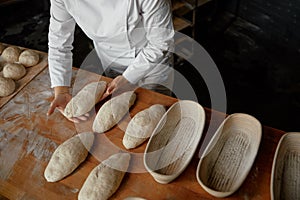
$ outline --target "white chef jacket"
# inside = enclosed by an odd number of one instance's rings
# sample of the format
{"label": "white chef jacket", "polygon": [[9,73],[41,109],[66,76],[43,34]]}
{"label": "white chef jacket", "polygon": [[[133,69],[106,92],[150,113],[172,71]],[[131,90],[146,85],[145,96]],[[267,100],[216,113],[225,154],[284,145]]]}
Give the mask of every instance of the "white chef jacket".
{"label": "white chef jacket", "polygon": [[49,35],[49,46],[48,59],[51,82],[51,87],[60,86],[70,86],[72,70],[72,54],[75,24],[76,22],[87,36],[93,40],[95,48],[104,68],[109,67],[118,72],[123,73],[123,76],[130,82],[134,84],[139,83],[143,84],[152,83],[157,83],[170,87],[172,72],[170,67],[171,58],[170,53],[165,53],[172,51],[174,33],[170,8],[170,2],[167,0],[51,0]]}

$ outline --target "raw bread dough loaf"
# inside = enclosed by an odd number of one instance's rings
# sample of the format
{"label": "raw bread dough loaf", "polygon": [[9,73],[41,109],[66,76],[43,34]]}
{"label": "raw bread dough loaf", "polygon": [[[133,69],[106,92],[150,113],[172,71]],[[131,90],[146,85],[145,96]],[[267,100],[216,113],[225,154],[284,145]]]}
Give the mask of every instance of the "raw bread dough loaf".
{"label": "raw bread dough loaf", "polygon": [[15,91],[15,87],[16,87],[15,83],[12,79],[3,77],[0,77],[0,97],[4,97],[9,95],[13,93]]}
{"label": "raw bread dough loaf", "polygon": [[2,55],[1,55],[3,59],[7,62],[11,63],[18,62],[21,51],[18,47],[12,46],[5,48],[2,53]]}
{"label": "raw bread dough loaf", "polygon": [[44,172],[44,176],[48,182],[54,182],[58,181],[62,179],[68,175],[78,167],[86,158],[91,147],[92,147],[94,139],[94,134],[90,132],[81,133],[67,140],[56,148]]}
{"label": "raw bread dough loaf", "polygon": [[115,193],[120,185],[123,178],[128,168],[130,161],[130,154],[126,153],[119,153],[111,156],[93,169],[87,178],[82,187],[79,193],[78,198],[80,200],[104,200],[108,199],[111,195]]}
{"label": "raw bread dough loaf", "polygon": [[0,56],[5,48],[5,46],[4,45],[0,43]]}
{"label": "raw bread dough loaf", "polygon": [[39,60],[39,54],[31,50],[27,50],[29,49],[25,50],[20,54],[19,58],[19,62],[21,63],[26,67],[34,66],[34,65],[38,64]]}
{"label": "raw bread dough loaf", "polygon": [[139,112],[132,118],[128,125],[123,138],[123,145],[128,149],[134,148],[141,144],[150,137],[152,133],[159,121],[162,117],[166,111],[163,105],[157,104],[155,104],[148,108]]}
{"label": "raw bread dough loaf", "polygon": [[8,63],[4,66],[3,71],[3,76],[7,78],[12,78],[10,79],[18,80],[23,77],[26,73],[26,69],[25,68],[22,64],[12,63]]}
{"label": "raw bread dough loaf", "polygon": [[101,81],[99,82],[93,82],[88,84],[81,89],[71,100],[67,105],[64,111],[64,115],[68,118],[74,117],[78,117],[89,112],[100,99],[102,96],[106,88],[106,83],[105,81]]}
{"label": "raw bread dough loaf", "polygon": [[125,115],[129,110],[129,109],[134,103],[136,98],[136,94],[132,91],[128,91],[130,92],[125,92],[111,99],[102,105],[97,114],[93,123],[93,131],[98,133],[102,133],[110,129],[120,121]]}

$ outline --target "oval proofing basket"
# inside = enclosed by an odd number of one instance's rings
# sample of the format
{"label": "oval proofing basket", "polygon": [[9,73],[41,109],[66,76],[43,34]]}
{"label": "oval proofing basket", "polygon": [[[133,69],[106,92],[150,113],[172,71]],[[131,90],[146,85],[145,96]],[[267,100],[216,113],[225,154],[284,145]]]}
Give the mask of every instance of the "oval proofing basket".
{"label": "oval proofing basket", "polygon": [[284,199],[289,200],[300,199],[300,132],[291,132],[285,134],[280,140],[277,146],[273,162],[272,170],[271,183],[271,189],[270,187],[271,195],[271,199],[274,200]]}
{"label": "oval proofing basket", "polygon": [[261,139],[262,127],[259,121],[253,117],[249,115],[241,113],[237,113],[228,116],[223,122],[217,130],[215,134],[206,148],[199,162],[196,173],[197,179],[202,188],[210,194],[216,197],[225,197],[230,195],[236,191],[241,185],[247,176],[252,166],[258,151]]}
{"label": "oval proofing basket", "polygon": [[196,150],[201,137],[205,122],[205,113],[203,107],[199,104],[195,102],[186,100],[182,100],[173,104],[164,115],[154,130],[145,149],[144,160],[144,165],[157,182],[164,184],[169,183],[182,173],[191,160]]}

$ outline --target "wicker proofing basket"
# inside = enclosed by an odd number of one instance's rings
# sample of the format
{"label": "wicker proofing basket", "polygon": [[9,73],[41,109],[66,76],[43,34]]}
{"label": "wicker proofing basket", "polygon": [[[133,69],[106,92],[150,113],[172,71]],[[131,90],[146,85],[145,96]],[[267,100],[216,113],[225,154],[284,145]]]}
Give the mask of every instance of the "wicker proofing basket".
{"label": "wicker proofing basket", "polygon": [[300,199],[300,132],[291,132],[285,134],[280,140],[277,147],[273,161],[270,190],[271,192],[271,199],[274,200],[293,200]]}
{"label": "wicker proofing basket", "polygon": [[220,126],[206,148],[199,162],[196,173],[197,179],[202,188],[210,194],[216,197],[225,197],[230,195],[236,191],[241,185],[247,176],[252,166],[258,151],[261,139],[262,131],[262,127],[259,121],[255,118],[249,115],[240,113],[236,113],[227,117]]}
{"label": "wicker proofing basket", "polygon": [[144,165],[157,182],[164,184],[169,183],[182,173],[191,160],[199,142],[201,137],[205,122],[205,113],[203,107],[199,104],[195,102],[187,100],[182,100],[173,104],[164,115],[154,130],[145,149],[144,160]]}

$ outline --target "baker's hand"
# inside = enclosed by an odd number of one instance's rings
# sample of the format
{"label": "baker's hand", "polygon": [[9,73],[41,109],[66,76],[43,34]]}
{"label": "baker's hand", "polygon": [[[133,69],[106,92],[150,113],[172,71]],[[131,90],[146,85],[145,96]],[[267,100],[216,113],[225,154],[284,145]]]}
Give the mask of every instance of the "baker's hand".
{"label": "baker's hand", "polygon": [[127,91],[131,91],[135,89],[136,87],[136,85],[130,83],[124,76],[120,75],[115,78],[109,83],[105,93],[103,95],[101,99],[99,100],[101,101],[113,93],[116,94],[121,93]]}
{"label": "baker's hand", "polygon": [[[53,101],[51,102],[50,107],[47,113],[48,116],[52,114],[56,108],[57,109],[64,115],[64,110],[69,101],[73,98],[72,97],[69,93],[67,87],[56,87],[54,88],[55,94],[55,96]],[[85,121],[88,119],[89,115],[89,113],[86,114],[79,117],[73,118],[66,118],[69,120],[75,123],[79,123],[81,121]]]}
{"label": "baker's hand", "polygon": [[124,76],[120,75],[121,76],[118,76],[111,81],[108,85],[106,92],[107,94],[111,94],[121,89],[124,89],[128,87],[130,83],[129,82]]}

